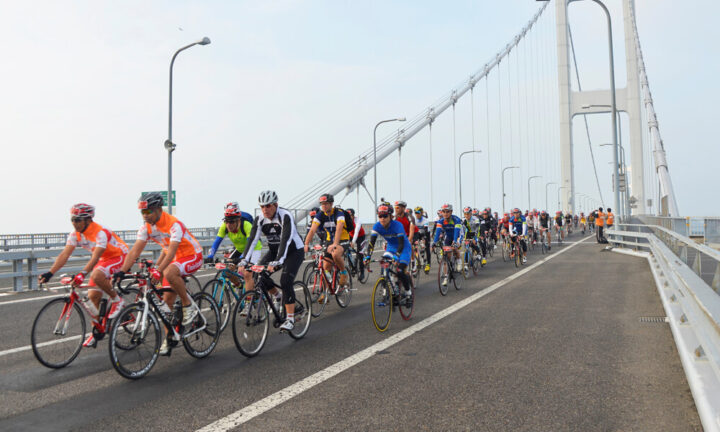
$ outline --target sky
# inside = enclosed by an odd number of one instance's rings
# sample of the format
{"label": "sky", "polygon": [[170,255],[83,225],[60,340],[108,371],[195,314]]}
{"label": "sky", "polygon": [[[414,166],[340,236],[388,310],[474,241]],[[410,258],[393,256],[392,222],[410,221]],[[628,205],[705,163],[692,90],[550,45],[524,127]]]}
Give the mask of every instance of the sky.
{"label": "sky", "polygon": [[[13,2],[1,0],[0,37],[4,41],[0,85],[0,142],[3,163],[0,172],[0,233],[66,232],[71,229],[68,212],[72,203],[87,202],[97,206],[96,220],[113,229],[136,229],[142,222],[135,204],[142,191],[167,189],[168,73],[170,58],[176,50],[207,35],[213,43],[193,47],[179,54],[174,67],[173,112],[173,185],[177,193],[177,216],[190,227],[217,226],[225,203],[233,200],[252,213],[260,190],[276,189],[281,204],[372,146],[372,129],[379,120],[403,116],[413,119],[496,56],[545,3],[530,0],[420,1],[239,1]],[[432,124],[433,200],[429,200],[429,132],[423,131],[407,142],[402,155],[402,197],[400,193],[397,155],[389,156],[378,168],[378,194],[392,200],[403,198],[412,206],[437,207],[445,201],[460,205],[454,179],[456,153],[475,148],[483,152],[463,159],[463,205],[501,207],[502,188],[499,169],[512,163],[522,166],[506,175],[506,206],[553,208],[557,192],[549,182],[557,182],[557,86],[553,1],[536,26],[509,57],[456,106],[455,134],[451,108]],[[720,215],[720,204],[711,188],[720,154],[715,125],[714,104],[720,95],[717,15],[720,5],[711,1],[636,0],[638,27],[648,76],[680,211],[685,215]],[[604,17],[591,2],[571,3],[570,17],[584,90],[608,87],[607,49]],[[608,140],[609,118],[589,117],[593,147],[604,200],[611,204],[609,150],[597,145]],[[577,190],[599,200],[584,131],[575,119],[576,181]],[[613,15],[617,86],[625,86],[624,49],[619,0],[606,0]],[[365,191],[347,197],[342,205],[358,207],[361,218],[372,219],[370,197]],[[397,132],[400,123],[380,126],[378,139]],[[527,178],[542,175],[532,182],[528,204]],[[373,176],[368,175],[365,183],[372,192]]]}

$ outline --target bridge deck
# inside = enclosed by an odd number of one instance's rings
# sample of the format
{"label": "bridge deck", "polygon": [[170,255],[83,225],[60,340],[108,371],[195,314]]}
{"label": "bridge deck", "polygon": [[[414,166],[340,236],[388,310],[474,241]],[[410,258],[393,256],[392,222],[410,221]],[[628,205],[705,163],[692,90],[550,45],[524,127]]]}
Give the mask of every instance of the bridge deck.
{"label": "bridge deck", "polygon": [[[97,350],[85,351],[65,370],[51,371],[40,366],[28,351],[0,356],[0,430],[93,429],[100,423],[109,429],[195,430],[286,388],[297,389],[297,382],[364,349],[423,322],[427,318],[490,287],[491,292],[373,356],[320,383],[240,426],[242,430],[282,429],[307,430],[679,430],[702,430],[667,323],[640,323],[641,316],[665,316],[646,260],[602,251],[592,240],[552,248],[553,258],[508,281],[518,270],[497,257],[460,291],[451,290],[446,298],[438,294],[436,280],[428,275],[420,284],[415,317],[407,323],[394,315],[389,334],[377,334],[369,320],[369,284],[359,288],[349,309],[339,311],[334,302],[314,324],[305,340],[296,343],[272,333],[268,345],[257,359],[247,360],[236,351],[229,331],[223,334],[219,347],[208,360],[196,361],[177,349],[170,359],[161,358],[148,377],[132,383],[118,377],[109,365],[105,340]],[[3,317],[1,350],[28,344],[29,325],[43,300],[0,306]],[[530,254],[529,265],[548,256]]]}

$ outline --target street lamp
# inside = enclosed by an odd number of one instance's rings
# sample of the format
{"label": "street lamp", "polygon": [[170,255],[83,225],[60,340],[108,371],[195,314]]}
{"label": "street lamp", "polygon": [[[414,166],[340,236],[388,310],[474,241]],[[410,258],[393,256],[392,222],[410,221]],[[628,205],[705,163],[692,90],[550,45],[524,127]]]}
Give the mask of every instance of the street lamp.
{"label": "street lamp", "polygon": [[169,107],[168,130],[168,139],[164,142],[164,146],[168,153],[168,194],[167,199],[168,209],[168,213],[172,214],[172,152],[175,150],[176,146],[172,141],[172,101],[173,79],[173,67],[175,59],[179,53],[195,45],[207,45],[211,43],[210,39],[205,36],[202,40],[192,43],[177,50],[172,57],[169,70]]}
{"label": "street lamp", "polygon": [[463,206],[462,197],[462,184],[461,163],[461,159],[463,155],[470,153],[480,153],[483,151],[479,150],[469,150],[471,151],[466,151],[461,153],[458,158],[458,162],[459,180],[459,192],[460,204],[461,208]]}
{"label": "street lamp", "polygon": [[545,203],[546,211],[548,211],[549,213],[550,210],[548,206],[549,205],[548,200],[548,186],[551,185],[557,185],[557,183],[553,182],[550,182],[546,183],[546,198]]}
{"label": "street lamp", "polygon": [[[625,179],[626,184],[625,186],[625,190],[623,194],[623,198],[620,202],[620,206],[615,210],[618,210],[620,215],[629,215],[628,191],[627,178],[627,168],[623,145],[618,146],[620,153],[620,158],[619,167],[621,172],[626,176]],[[598,146],[613,146],[613,143],[606,143],[605,144],[601,144]],[[618,188],[619,186],[619,179],[618,181]]]}
{"label": "street lamp", "polygon": [[501,174],[502,180],[502,212],[505,213],[505,198],[504,179],[504,174],[506,170],[519,168],[519,166],[508,166],[510,167],[505,167],[502,171],[502,176]]}
{"label": "street lamp", "polygon": [[569,187],[565,186],[562,186],[557,189],[558,199],[558,207],[561,211],[562,210],[561,205],[560,194],[560,190],[562,189],[566,189]]}
{"label": "street lamp", "polygon": [[530,181],[535,178],[542,178],[542,176],[532,176],[528,178],[528,211],[531,207],[530,200]]}
{"label": "street lamp", "polygon": [[[383,120],[379,122],[375,125],[373,134],[374,150],[374,204],[377,209],[377,154],[376,137],[376,133],[378,126],[384,123],[398,121],[404,121],[407,119],[404,117],[400,118],[395,118],[391,119]],[[376,211],[374,211],[375,215],[375,220],[377,223],[377,216]]]}

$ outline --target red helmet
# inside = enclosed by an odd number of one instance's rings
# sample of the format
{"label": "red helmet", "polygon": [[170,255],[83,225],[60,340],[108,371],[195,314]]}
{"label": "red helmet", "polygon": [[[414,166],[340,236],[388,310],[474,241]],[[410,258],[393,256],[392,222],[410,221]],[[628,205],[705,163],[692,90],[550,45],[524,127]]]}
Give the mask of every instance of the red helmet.
{"label": "red helmet", "polygon": [[241,212],[239,206],[237,202],[230,202],[225,205],[224,210],[224,215],[226,218],[239,217],[241,216]]}
{"label": "red helmet", "polygon": [[464,213],[471,213],[472,215],[472,208],[470,207],[465,207],[463,210]]}
{"label": "red helmet", "polygon": [[385,204],[381,204],[377,209],[377,213],[378,215],[383,214],[387,214],[392,215],[393,213],[393,207]]}
{"label": "red helmet", "polygon": [[446,203],[441,206],[441,211],[446,211],[448,210],[452,212],[453,211],[453,207],[452,204]]}
{"label": "red helmet", "polygon": [[94,218],[95,212],[95,207],[91,205],[84,203],[77,203],[72,206],[70,210],[71,216],[73,217]]}

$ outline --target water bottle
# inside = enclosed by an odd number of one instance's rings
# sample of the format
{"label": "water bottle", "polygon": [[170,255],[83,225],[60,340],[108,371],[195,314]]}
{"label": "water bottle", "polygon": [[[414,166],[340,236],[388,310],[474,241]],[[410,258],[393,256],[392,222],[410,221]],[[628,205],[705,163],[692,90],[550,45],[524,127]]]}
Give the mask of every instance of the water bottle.
{"label": "water bottle", "polygon": [[167,316],[167,315],[171,313],[171,309],[169,307],[164,301],[162,298],[159,298],[155,295],[151,295],[151,298],[156,307],[160,310],[160,312]]}
{"label": "water bottle", "polygon": [[83,296],[81,300],[82,304],[86,307],[92,317],[95,318],[98,316],[98,312],[99,312],[97,308],[94,304],[87,296]]}

